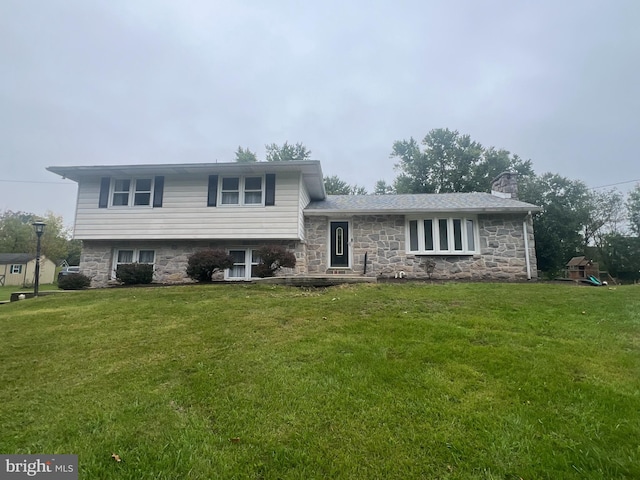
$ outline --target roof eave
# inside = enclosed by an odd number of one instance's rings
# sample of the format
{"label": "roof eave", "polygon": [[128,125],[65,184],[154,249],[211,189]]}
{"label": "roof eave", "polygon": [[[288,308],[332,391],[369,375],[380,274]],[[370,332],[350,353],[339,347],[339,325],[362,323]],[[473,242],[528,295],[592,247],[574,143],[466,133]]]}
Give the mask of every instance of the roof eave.
{"label": "roof eave", "polygon": [[503,214],[516,213],[523,213],[525,214],[538,212],[542,210],[540,207],[534,206],[529,207],[521,207],[499,208],[495,207],[487,208],[447,209],[448,208],[434,209],[368,209],[364,210],[352,209],[308,209],[304,210],[304,214],[310,216],[343,215],[385,215],[396,214],[403,215],[433,213],[471,213],[475,214],[490,213],[499,213]]}
{"label": "roof eave", "polygon": [[277,173],[287,171],[295,171],[300,172],[312,200],[321,200],[326,197],[320,160],[303,160],[301,161],[239,163],[235,162],[215,163],[149,164],[127,165],[70,166],[49,166],[47,170],[60,176],[78,182],[85,177],[114,176],[161,175],[198,174],[204,174],[213,172],[231,175],[235,174],[258,173]]}

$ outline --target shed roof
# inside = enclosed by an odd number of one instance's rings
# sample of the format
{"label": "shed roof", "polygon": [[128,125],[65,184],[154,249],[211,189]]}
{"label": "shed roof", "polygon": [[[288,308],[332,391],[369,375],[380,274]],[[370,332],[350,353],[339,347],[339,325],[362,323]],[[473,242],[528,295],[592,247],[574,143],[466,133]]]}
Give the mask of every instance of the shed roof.
{"label": "shed roof", "polygon": [[24,253],[4,253],[0,255],[0,264],[4,265],[9,264],[26,264],[35,258],[35,255]]}

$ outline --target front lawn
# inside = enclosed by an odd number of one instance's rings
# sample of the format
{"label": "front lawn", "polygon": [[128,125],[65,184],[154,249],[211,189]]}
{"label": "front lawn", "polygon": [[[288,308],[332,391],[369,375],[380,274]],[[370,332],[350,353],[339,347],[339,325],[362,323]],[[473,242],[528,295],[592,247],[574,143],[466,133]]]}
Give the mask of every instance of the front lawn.
{"label": "front lawn", "polygon": [[[17,292],[33,292],[34,289],[33,286],[29,287],[17,286],[8,286],[0,286],[0,301],[8,301],[12,293]],[[39,291],[52,290],[58,290],[57,284],[43,284],[39,286]]]}
{"label": "front lawn", "polygon": [[[100,290],[49,296],[0,306],[0,453],[71,453],[79,455],[81,479],[411,479],[640,479],[640,286],[598,288],[543,284],[408,284],[348,286],[314,290],[254,285],[220,285]],[[114,452],[123,459],[118,464],[110,456]]]}

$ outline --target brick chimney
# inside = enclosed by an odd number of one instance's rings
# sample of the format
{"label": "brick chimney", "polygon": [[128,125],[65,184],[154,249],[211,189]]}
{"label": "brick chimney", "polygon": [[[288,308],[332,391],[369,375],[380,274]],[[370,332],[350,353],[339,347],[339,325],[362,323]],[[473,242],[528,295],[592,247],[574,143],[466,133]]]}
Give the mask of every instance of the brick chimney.
{"label": "brick chimney", "polygon": [[491,194],[503,198],[518,199],[518,187],[517,180],[518,174],[512,171],[508,171],[500,174],[493,180],[491,188]]}

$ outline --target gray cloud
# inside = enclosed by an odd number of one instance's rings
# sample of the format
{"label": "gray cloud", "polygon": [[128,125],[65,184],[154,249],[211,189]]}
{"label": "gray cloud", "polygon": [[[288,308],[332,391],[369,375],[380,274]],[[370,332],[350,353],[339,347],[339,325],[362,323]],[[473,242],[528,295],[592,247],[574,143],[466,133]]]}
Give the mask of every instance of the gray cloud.
{"label": "gray cloud", "polygon": [[[640,6],[634,0],[553,2],[548,0],[527,4],[503,1],[296,2],[112,1],[97,2],[5,0],[0,7],[0,168],[0,208],[44,213],[48,208],[72,221],[75,198],[74,186],[43,170],[50,165],[231,161],[238,145],[247,146],[263,157],[265,143],[303,142],[323,164],[324,173],[372,188],[377,179],[393,180],[393,160],[388,158],[394,140],[411,137],[421,138],[432,128],[448,127],[466,133],[485,145],[505,148],[533,161],[536,172],[554,171],[594,186],[640,178],[635,143],[640,103],[640,32],[636,27]],[[13,183],[8,180],[57,183]]]}

